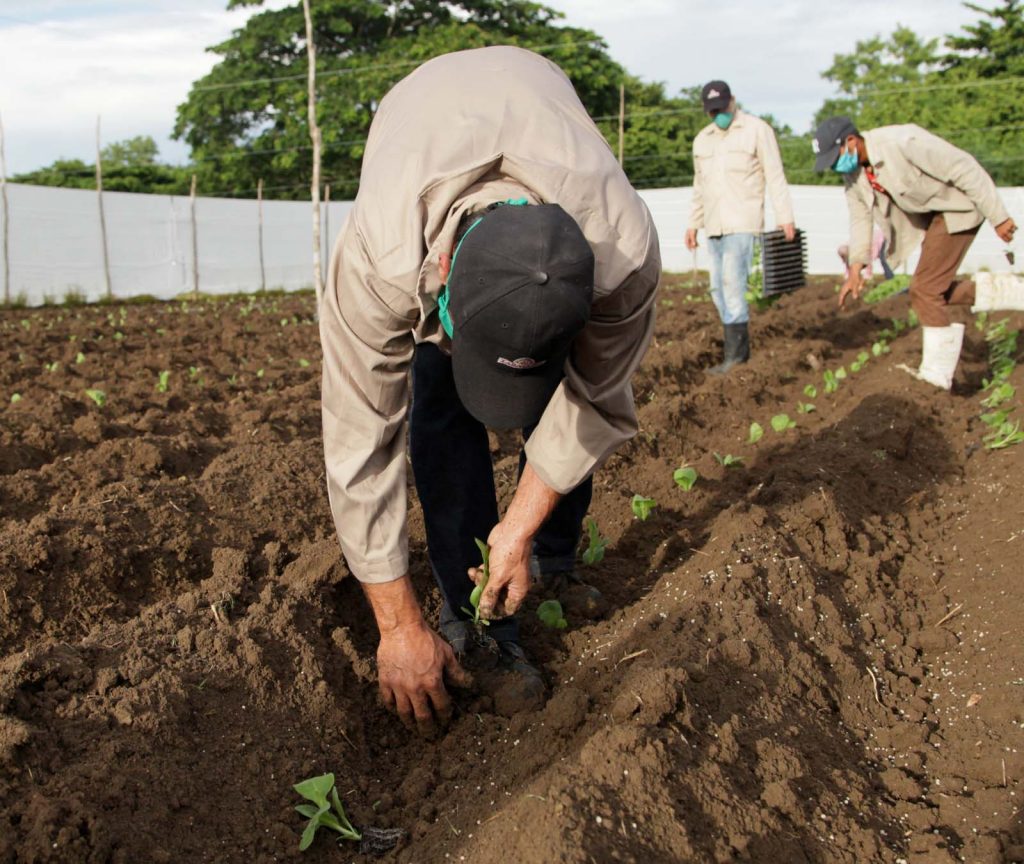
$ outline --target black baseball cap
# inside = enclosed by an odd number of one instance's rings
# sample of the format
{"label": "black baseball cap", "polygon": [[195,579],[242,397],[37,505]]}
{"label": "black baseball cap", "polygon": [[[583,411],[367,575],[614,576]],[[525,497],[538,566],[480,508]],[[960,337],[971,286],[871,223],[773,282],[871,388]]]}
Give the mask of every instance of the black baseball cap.
{"label": "black baseball cap", "polygon": [[523,428],[537,423],[562,377],[573,340],[589,321],[593,297],[594,255],[577,222],[557,204],[523,205],[510,203],[497,207],[474,222],[457,247],[448,281],[448,310],[452,326],[451,351],[456,392],[469,412],[486,426],[497,429]]}
{"label": "black baseball cap", "polygon": [[832,167],[838,159],[842,148],[848,136],[860,134],[853,122],[847,116],[838,116],[824,120],[818,127],[812,142],[813,151],[816,155],[815,171],[820,172],[826,171]]}
{"label": "black baseball cap", "polygon": [[719,80],[713,80],[704,85],[701,91],[701,97],[705,113],[721,113],[728,107],[732,98],[731,89],[726,82]]}

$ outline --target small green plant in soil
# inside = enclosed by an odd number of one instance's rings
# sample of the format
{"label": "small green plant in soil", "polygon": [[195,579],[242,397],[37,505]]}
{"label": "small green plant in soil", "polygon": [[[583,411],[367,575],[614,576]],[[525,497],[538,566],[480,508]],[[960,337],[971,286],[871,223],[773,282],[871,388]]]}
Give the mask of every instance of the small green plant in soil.
{"label": "small green plant in soil", "polygon": [[1014,386],[1008,382],[1004,381],[992,390],[992,392],[980,402],[984,407],[993,409],[1010,400],[1015,396],[1016,390]]}
{"label": "small green plant in soil", "polygon": [[301,357],[298,361],[298,365],[302,368],[307,368],[311,365],[309,360]]}
{"label": "small green plant in soil", "polygon": [[86,361],[86,355],[82,352],[77,352],[75,361],[76,365],[79,365]]}
{"label": "small green plant in soil", "polygon": [[698,480],[698,473],[695,468],[687,465],[683,465],[675,470],[673,474],[673,480],[679,487],[685,491],[690,491]]}
{"label": "small green plant in soil", "polygon": [[839,383],[835,374],[832,370],[825,370],[823,374],[824,390],[826,394],[835,393],[838,389]]}
{"label": "small green plant in soil", "polygon": [[775,414],[771,419],[771,426],[776,433],[782,433],[788,430],[796,427],[796,422],[789,417],[788,414]]}
{"label": "small green plant in soil", "polygon": [[983,438],[986,449],[1002,449],[1017,444],[1024,443],[1024,432],[1021,428],[1021,421],[1013,422],[1005,421]]}
{"label": "small green plant in soil", "polygon": [[816,406],[812,403],[806,403],[798,401],[798,405],[797,409],[799,414],[808,414],[816,411]]}
{"label": "small green plant in soil", "polygon": [[568,625],[563,612],[562,606],[558,600],[551,599],[541,602],[537,609],[537,617],[548,627],[554,629],[565,629]]}
{"label": "small green plant in soil", "polygon": [[899,293],[907,288],[910,282],[910,276],[906,274],[897,274],[892,279],[886,280],[874,286],[864,293],[863,298],[866,303],[871,304],[880,302],[885,299]]}
{"label": "small green plant in soil", "polygon": [[600,534],[596,521],[589,517],[586,523],[588,535],[588,545],[582,554],[582,559],[585,564],[592,565],[599,563],[603,560],[608,540]]}
{"label": "small green plant in soil", "polygon": [[15,404],[21,401],[23,397],[22,397],[20,393],[15,392],[11,395],[10,400],[11,404]]}
{"label": "small green plant in soil", "polygon": [[871,352],[873,356],[877,357],[890,352],[890,348],[885,340],[879,340],[872,344]]}
{"label": "small green plant in soil", "polygon": [[716,451],[712,453],[714,457],[723,467],[727,468],[740,467],[743,463],[743,457],[730,454],[721,454]]}
{"label": "small green plant in soil", "polygon": [[171,373],[170,370],[162,370],[158,376],[158,381],[156,386],[156,390],[161,393],[166,393],[169,388],[169,382]]}
{"label": "small green plant in soil", "polygon": [[107,402],[107,396],[105,392],[101,390],[93,388],[85,389],[86,394],[99,408],[103,408]]}
{"label": "small green plant in soil", "polygon": [[631,500],[631,509],[635,517],[645,522],[653,509],[657,507],[657,503],[654,499],[642,496],[635,493]]}
{"label": "small green plant in soil", "polygon": [[812,399],[816,398],[818,394],[818,391],[815,385],[811,384],[807,384],[803,390],[804,395],[809,398]]}
{"label": "small green plant in soil", "polygon": [[473,538],[482,556],[482,564],[480,568],[481,577],[471,593],[470,600],[471,610],[463,606],[461,611],[471,616],[472,623],[478,627],[489,625],[490,621],[481,617],[479,607],[481,597],[489,579],[489,545],[477,538]]}
{"label": "small green plant in soil", "polygon": [[358,842],[362,840],[362,835],[350,822],[341,803],[336,787],[333,772],[316,777],[310,778],[297,784],[293,788],[300,796],[313,803],[296,805],[295,810],[309,820],[302,834],[299,847],[301,852],[307,850],[314,840],[317,830],[322,827],[338,832],[343,839]]}
{"label": "small green plant in soil", "polygon": [[748,444],[756,444],[762,437],[764,433],[763,427],[755,421],[750,424],[748,438]]}
{"label": "small green plant in soil", "polygon": [[44,364],[44,367],[48,373],[52,373],[56,372],[59,368],[59,362],[53,361],[54,362]]}

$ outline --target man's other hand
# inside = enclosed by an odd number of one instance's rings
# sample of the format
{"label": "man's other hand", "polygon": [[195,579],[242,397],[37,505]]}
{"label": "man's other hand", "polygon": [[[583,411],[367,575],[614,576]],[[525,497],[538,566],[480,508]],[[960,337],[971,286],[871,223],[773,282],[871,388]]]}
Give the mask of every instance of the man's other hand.
{"label": "man's other hand", "polygon": [[1008,218],[995,227],[995,231],[1002,241],[1008,243],[1012,242],[1017,226],[1012,218]]}
{"label": "man's other hand", "polygon": [[697,230],[692,228],[685,231],[685,244],[687,249],[691,251],[698,249]]}
{"label": "man's other hand", "polygon": [[843,309],[847,298],[852,295],[853,299],[859,299],[860,295],[865,283],[864,279],[861,275],[860,270],[851,268],[851,272],[844,283],[840,291],[838,301],[839,308]]}
{"label": "man's other hand", "polygon": [[[529,562],[532,544],[532,536],[524,536],[509,527],[506,519],[496,525],[488,537],[489,555],[489,577],[487,585],[481,596],[479,608],[481,616],[488,619],[505,617],[514,614],[527,596],[530,586]],[[482,574],[481,568],[470,568],[468,577],[478,585]]]}
{"label": "man's other hand", "polygon": [[450,721],[452,711],[450,698],[444,686],[445,676],[453,686],[464,687],[471,686],[471,677],[458,662],[451,647],[421,619],[418,623],[407,624],[382,633],[377,653],[380,693],[384,706],[398,714],[403,723],[410,729],[415,725],[421,735],[430,736]]}
{"label": "man's other hand", "polygon": [[788,242],[793,242],[796,237],[796,231],[794,223],[786,223],[780,226],[784,234],[785,240]]}

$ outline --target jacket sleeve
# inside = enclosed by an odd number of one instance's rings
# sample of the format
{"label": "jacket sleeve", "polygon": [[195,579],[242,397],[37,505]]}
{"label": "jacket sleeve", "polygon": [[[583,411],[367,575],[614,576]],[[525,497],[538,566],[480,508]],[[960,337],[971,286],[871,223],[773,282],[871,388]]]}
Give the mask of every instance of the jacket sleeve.
{"label": "jacket sleeve", "polygon": [[991,177],[971,154],[928,132],[923,132],[915,135],[904,149],[904,153],[909,162],[924,173],[939,181],[951,184],[965,194],[983,216],[994,226],[1010,218]]}
{"label": "jacket sleeve", "polygon": [[774,132],[769,124],[763,122],[759,127],[757,144],[758,156],[765,176],[766,184],[772,203],[777,223],[781,225],[794,223],[793,209],[780,151]]}
{"label": "jacket sleeve", "polygon": [[704,227],[704,196],[703,183],[698,166],[696,153],[694,148],[692,157],[693,171],[693,180],[691,206],[691,211],[688,226],[689,229],[699,229]]}
{"label": "jacket sleeve", "polygon": [[590,321],[575,342],[565,377],[549,403],[537,427],[526,444],[527,460],[548,486],[563,494],[569,492],[588,476],[623,443],[633,437],[638,429],[631,380],[644,355],[653,335],[655,315],[655,298],[661,272],[661,261],[657,238],[652,225],[645,262],[615,290],[594,303]]}
{"label": "jacket sleeve", "polygon": [[406,418],[408,407],[408,372],[414,348],[413,329],[418,314],[413,301],[378,277],[362,238],[351,216],[334,249],[320,313],[320,330],[323,356],[322,415],[327,485],[333,520],[350,570],[362,582],[387,582],[401,577],[408,572],[406,465]]}
{"label": "jacket sleeve", "polygon": [[849,228],[848,260],[850,265],[858,264],[871,266],[871,247],[873,236],[873,219],[870,205],[865,200],[860,187],[862,171],[859,169],[855,178],[846,181],[845,194],[848,206],[850,227]]}

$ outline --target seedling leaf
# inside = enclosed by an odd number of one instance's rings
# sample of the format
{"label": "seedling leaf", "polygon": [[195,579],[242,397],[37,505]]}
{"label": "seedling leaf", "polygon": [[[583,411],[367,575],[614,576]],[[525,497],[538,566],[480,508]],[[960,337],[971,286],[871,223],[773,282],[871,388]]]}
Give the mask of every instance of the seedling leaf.
{"label": "seedling leaf", "polygon": [[658,505],[654,499],[635,494],[631,500],[631,510],[636,517],[642,521],[646,521],[652,510]]}
{"label": "seedling leaf", "polygon": [[568,626],[559,600],[547,600],[538,605],[537,611],[537,616],[545,625],[553,629],[564,629]]}
{"label": "seedling leaf", "polygon": [[97,389],[90,388],[85,390],[86,395],[100,408],[104,407],[107,401],[107,397],[104,391]]}
{"label": "seedling leaf", "polygon": [[817,409],[813,403],[808,403],[798,402],[798,413],[803,414],[808,414],[813,412]]}
{"label": "seedling leaf", "polygon": [[301,804],[295,806],[295,810],[307,818],[313,818],[317,816],[320,811],[315,805],[309,804]]}
{"label": "seedling leaf", "polygon": [[588,545],[582,554],[582,558],[585,564],[590,565],[596,564],[603,560],[608,540],[600,535],[596,521],[591,518],[587,520],[588,541]]}
{"label": "seedling leaf", "polygon": [[816,387],[812,384],[807,384],[804,388],[803,392],[805,396],[812,399],[817,397],[818,392]]}
{"label": "seedling leaf", "polygon": [[677,485],[685,491],[690,491],[695,484],[698,478],[697,470],[692,467],[684,465],[674,471],[673,478]]}
{"label": "seedling leaf", "polygon": [[757,443],[762,437],[764,433],[763,427],[755,421],[751,423],[749,428],[748,443],[753,444]]}
{"label": "seedling leaf", "polygon": [[793,428],[795,428],[796,424],[788,415],[789,414],[782,414],[774,415],[771,419],[771,426],[776,433],[781,433]]}
{"label": "seedling leaf", "polygon": [[713,454],[714,458],[724,467],[728,468],[733,467],[739,467],[743,462],[743,457],[730,454],[721,455],[716,450]]}

